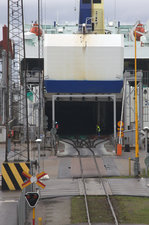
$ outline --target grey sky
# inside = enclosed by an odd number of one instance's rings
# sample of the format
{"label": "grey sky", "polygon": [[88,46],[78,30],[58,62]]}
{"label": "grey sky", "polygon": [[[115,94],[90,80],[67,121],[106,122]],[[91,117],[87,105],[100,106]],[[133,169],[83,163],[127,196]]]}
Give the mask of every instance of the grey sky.
{"label": "grey sky", "polygon": [[[141,20],[142,22],[146,22],[149,18],[148,10],[149,8],[149,0],[104,0],[105,8],[105,20],[113,20],[116,15],[116,20],[122,21],[120,22],[123,23],[129,23],[134,24],[137,20]],[[62,23],[66,21],[71,22],[77,22],[78,20],[78,6],[79,0],[42,0],[43,4],[43,22],[49,23],[53,23],[54,20],[58,19],[58,23]],[[25,22],[28,23],[37,19],[37,0],[24,0],[24,2]],[[7,0],[0,0],[0,25],[7,24]],[[77,10],[75,13],[74,8],[76,4],[77,6]]]}

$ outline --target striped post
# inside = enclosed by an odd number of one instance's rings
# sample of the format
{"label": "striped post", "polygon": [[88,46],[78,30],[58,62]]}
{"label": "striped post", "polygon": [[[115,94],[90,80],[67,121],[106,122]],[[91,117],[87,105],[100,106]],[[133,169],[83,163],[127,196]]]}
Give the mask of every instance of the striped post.
{"label": "striped post", "polygon": [[35,225],[35,208],[33,208],[33,225]]}

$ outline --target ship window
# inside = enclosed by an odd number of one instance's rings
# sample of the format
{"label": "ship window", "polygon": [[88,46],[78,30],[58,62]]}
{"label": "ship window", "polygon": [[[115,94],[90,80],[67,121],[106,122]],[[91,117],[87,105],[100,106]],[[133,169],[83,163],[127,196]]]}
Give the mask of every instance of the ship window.
{"label": "ship window", "polygon": [[88,4],[91,3],[91,0],[82,0],[83,5],[84,4]]}
{"label": "ship window", "polygon": [[101,0],[93,0],[93,3],[101,3]]}

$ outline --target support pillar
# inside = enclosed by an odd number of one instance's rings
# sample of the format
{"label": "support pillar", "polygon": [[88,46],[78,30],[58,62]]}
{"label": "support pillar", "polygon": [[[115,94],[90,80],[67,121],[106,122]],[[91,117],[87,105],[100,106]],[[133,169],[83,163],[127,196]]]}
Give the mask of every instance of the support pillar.
{"label": "support pillar", "polygon": [[52,96],[52,128],[55,128],[55,96]]}
{"label": "support pillar", "polygon": [[116,140],[116,95],[114,95],[113,98],[113,104],[114,118],[113,117],[114,124],[114,140]]}

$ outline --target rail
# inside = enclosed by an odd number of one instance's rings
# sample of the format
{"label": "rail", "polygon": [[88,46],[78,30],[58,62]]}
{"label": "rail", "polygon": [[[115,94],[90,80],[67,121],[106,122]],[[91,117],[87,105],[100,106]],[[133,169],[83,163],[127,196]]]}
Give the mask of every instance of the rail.
{"label": "rail", "polygon": [[89,225],[91,225],[91,222],[89,210],[87,198],[87,194],[85,182],[85,179],[83,175],[83,168],[81,159],[81,155],[79,149],[85,145],[85,146],[92,154],[93,159],[95,164],[98,175],[98,180],[99,184],[102,184],[104,192],[105,192],[106,198],[110,209],[114,220],[115,225],[119,225],[118,220],[113,206],[109,195],[107,191],[99,168],[98,165],[94,151],[93,152],[92,148],[97,146],[97,145],[102,143],[106,141],[107,141],[107,139],[101,140],[96,143],[95,140],[92,144],[91,140],[80,140],[77,138],[73,140],[72,139],[66,140],[62,140],[65,142],[73,146],[76,151],[77,151],[79,159],[81,172],[81,177],[84,189],[84,199],[85,203],[86,211],[88,222]]}
{"label": "rail", "polygon": [[91,222],[90,217],[88,204],[87,197],[87,193],[85,184],[85,180],[83,176],[83,168],[81,158],[80,152],[73,144],[73,146],[76,150],[78,153],[80,165],[81,173],[81,177],[84,189],[84,196],[85,204],[86,212],[87,216],[88,224],[91,225]]}
{"label": "rail", "polygon": [[89,147],[88,149],[92,152],[94,161],[96,166],[97,172],[98,172],[99,184],[101,182],[106,196],[107,200],[108,203],[113,217],[115,222],[115,225],[118,225],[119,224],[118,221],[114,208],[110,199],[110,197],[105,187],[103,179],[98,166],[95,155],[94,151]]}

